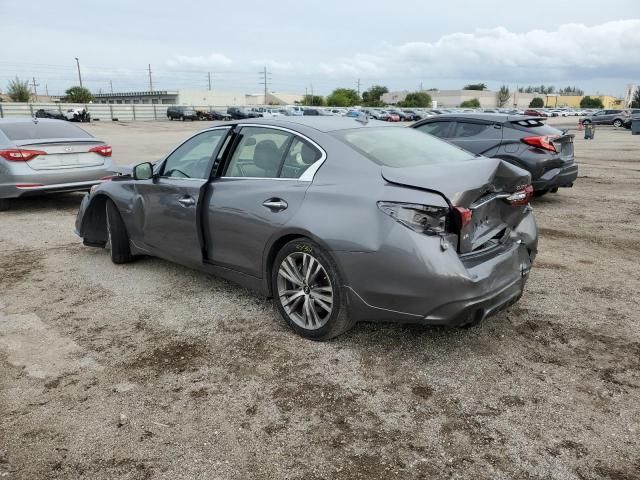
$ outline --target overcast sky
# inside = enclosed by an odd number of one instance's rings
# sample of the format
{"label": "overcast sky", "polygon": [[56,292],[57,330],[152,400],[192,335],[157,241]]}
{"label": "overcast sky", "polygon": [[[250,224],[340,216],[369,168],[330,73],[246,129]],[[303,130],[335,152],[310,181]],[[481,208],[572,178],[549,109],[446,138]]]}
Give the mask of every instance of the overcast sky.
{"label": "overcast sky", "polygon": [[149,89],[147,66],[150,62],[155,89],[207,88],[207,72],[213,72],[214,89],[239,91],[246,93],[261,91],[258,72],[266,65],[270,72],[271,91],[300,92],[313,88],[315,93],[326,94],[336,87],[356,87],[359,78],[362,91],[375,83],[386,85],[391,90],[426,88],[457,89],[470,82],[484,82],[494,89],[504,82],[510,86],[534,84],[577,85],[589,93],[608,93],[622,96],[626,83],[640,83],[640,0],[528,1],[485,0],[478,2],[455,0],[432,2],[417,0],[335,0],[149,1],[0,0],[0,89],[4,91],[10,78],[36,79],[39,91],[57,94],[78,81],[74,57],[79,57],[85,85],[93,91],[109,91],[111,79],[115,91]]}

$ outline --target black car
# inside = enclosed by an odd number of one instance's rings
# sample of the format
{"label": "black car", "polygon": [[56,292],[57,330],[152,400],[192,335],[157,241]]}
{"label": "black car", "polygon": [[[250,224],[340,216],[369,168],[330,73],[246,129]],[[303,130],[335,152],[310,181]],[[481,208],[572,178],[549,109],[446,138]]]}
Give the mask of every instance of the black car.
{"label": "black car", "polygon": [[410,126],[445,140],[473,153],[487,157],[498,158],[527,170],[531,175],[534,190],[538,196],[548,192],[557,192],[558,187],[571,187],[577,178],[578,168],[574,161],[574,152],[573,135],[546,125],[543,120],[538,117],[519,115],[471,113],[445,114],[423,120]]}
{"label": "black car", "polygon": [[258,118],[263,117],[263,114],[258,112],[253,111],[247,108],[237,107],[229,107],[227,110],[227,114],[234,120],[238,120],[252,118]]}
{"label": "black car", "polygon": [[51,109],[40,109],[35,112],[35,117],[38,118],[46,118],[63,120],[67,120],[67,118],[60,111]]}
{"label": "black car", "polygon": [[229,114],[211,109],[207,111],[203,110],[198,110],[197,113],[199,120],[206,120],[215,121],[213,120],[222,121],[226,121],[231,119],[231,116]]}
{"label": "black car", "polygon": [[196,110],[192,107],[182,106],[171,106],[167,108],[167,116],[169,120],[179,119],[183,121],[187,119],[192,120],[198,120],[198,114]]}
{"label": "black car", "polygon": [[406,119],[409,121],[418,121],[422,119],[422,116],[413,110],[403,110],[402,112],[406,115]]}

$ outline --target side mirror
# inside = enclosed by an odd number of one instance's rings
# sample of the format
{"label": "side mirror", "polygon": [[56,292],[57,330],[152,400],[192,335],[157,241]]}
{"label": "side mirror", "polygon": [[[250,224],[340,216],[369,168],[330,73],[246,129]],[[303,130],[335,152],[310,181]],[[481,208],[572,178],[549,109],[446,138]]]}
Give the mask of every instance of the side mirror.
{"label": "side mirror", "polygon": [[136,180],[147,180],[153,178],[153,166],[150,162],[147,162],[136,165],[133,169],[133,178]]}

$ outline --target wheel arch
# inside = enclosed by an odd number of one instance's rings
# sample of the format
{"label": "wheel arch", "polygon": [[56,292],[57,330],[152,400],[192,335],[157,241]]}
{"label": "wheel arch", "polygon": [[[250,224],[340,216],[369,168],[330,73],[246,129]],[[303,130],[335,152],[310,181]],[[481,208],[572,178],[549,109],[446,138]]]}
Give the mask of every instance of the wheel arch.
{"label": "wheel arch", "polygon": [[109,196],[104,193],[99,193],[92,197],[83,215],[79,233],[83,239],[85,244],[101,246],[105,245],[107,240],[106,205],[107,200],[112,200]]}
{"label": "wheel arch", "polygon": [[263,275],[265,291],[268,297],[272,297],[273,292],[272,287],[272,272],[273,264],[278,253],[284,245],[295,239],[308,239],[319,245],[327,254],[332,260],[334,264],[337,268],[341,278],[346,283],[346,278],[341,266],[337,261],[330,248],[325,242],[306,230],[289,230],[291,231],[282,232],[275,238],[271,241],[265,249],[263,264]]}

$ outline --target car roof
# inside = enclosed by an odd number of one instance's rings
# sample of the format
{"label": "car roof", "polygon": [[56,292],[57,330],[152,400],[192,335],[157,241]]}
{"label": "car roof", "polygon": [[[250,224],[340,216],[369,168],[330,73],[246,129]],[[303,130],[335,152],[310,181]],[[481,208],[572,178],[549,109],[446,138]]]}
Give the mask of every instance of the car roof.
{"label": "car roof", "polygon": [[225,124],[260,124],[293,128],[298,125],[315,129],[322,132],[328,132],[332,131],[371,127],[389,127],[397,128],[397,125],[391,125],[388,123],[370,119],[365,123],[360,121],[356,118],[332,116],[291,116],[293,117],[275,118],[259,118],[239,120],[234,122],[230,122]]}
{"label": "car roof", "polygon": [[457,113],[450,113],[438,115],[437,117],[432,117],[425,120],[434,121],[442,119],[447,119],[451,120],[460,119],[470,119],[494,122],[510,122],[534,118],[539,120],[539,117],[533,117],[528,115],[516,114],[494,113],[482,113],[461,112]]}

